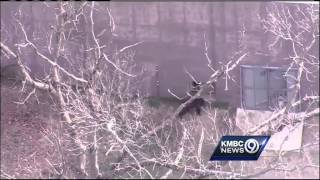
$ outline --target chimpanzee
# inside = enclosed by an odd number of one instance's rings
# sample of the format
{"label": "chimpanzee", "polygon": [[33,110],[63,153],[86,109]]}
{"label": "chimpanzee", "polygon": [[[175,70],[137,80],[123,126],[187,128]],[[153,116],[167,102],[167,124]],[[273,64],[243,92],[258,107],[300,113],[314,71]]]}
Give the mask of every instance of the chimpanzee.
{"label": "chimpanzee", "polygon": [[[192,113],[193,110],[195,110],[198,115],[201,115],[201,107],[204,107],[205,105],[205,100],[202,98],[195,98],[192,102],[184,107],[178,114],[179,118],[180,118],[184,117],[182,116],[188,113]],[[201,83],[198,83],[194,81],[192,83],[192,88],[190,92],[189,93],[190,95],[186,98],[184,99],[184,103],[185,102],[191,98],[191,96],[195,95],[200,89],[200,87]]]}

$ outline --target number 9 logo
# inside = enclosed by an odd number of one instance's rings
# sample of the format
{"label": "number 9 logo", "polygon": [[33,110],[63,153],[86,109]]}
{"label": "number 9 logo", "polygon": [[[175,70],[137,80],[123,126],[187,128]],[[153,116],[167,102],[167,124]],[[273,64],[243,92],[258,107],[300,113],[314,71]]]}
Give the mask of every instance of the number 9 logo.
{"label": "number 9 logo", "polygon": [[246,152],[250,154],[254,154],[255,153],[259,150],[260,146],[258,141],[254,139],[248,139],[245,143],[244,147]]}

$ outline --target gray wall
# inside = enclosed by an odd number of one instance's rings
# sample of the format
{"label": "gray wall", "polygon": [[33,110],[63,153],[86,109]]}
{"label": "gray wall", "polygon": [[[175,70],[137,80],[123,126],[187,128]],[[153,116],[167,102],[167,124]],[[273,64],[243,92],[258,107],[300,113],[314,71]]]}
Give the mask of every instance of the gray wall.
{"label": "gray wall", "polygon": [[[271,36],[263,31],[258,16],[265,16],[264,9],[267,3],[257,2],[96,2],[98,10],[95,15],[96,24],[96,33],[100,32],[108,22],[106,7],[110,8],[116,24],[116,31],[117,37],[113,37],[113,41],[120,47],[140,41],[144,41],[144,43],[134,48],[136,52],[135,60],[154,71],[156,66],[160,67],[158,73],[154,73],[152,80],[146,86],[152,95],[171,96],[167,91],[168,87],[181,97],[190,87],[191,80],[182,69],[187,68],[198,80],[205,81],[210,73],[204,53],[204,33],[209,47],[210,56],[213,60],[214,66],[218,67],[219,61],[224,63],[239,44],[239,31],[244,26],[246,30],[246,35],[244,41],[248,47],[250,54],[241,64],[273,66],[288,66],[287,62],[281,59],[289,54],[286,48],[277,52],[272,52],[267,49],[267,45],[271,40]],[[39,24],[48,24],[53,21],[52,16],[48,15],[50,11],[42,3],[20,2],[1,2],[1,23],[9,26],[14,30],[16,29],[13,24],[12,15],[21,4],[25,12],[31,12],[24,17],[29,23],[28,27],[30,31],[38,28],[46,30],[48,27],[43,26],[39,27]],[[224,91],[225,81],[221,78],[217,84],[217,100],[226,101],[240,107],[240,68],[238,67],[230,74],[237,82],[229,81],[229,91]],[[302,95],[319,88],[319,83],[309,84],[305,80]],[[34,70],[44,68],[35,60],[37,57],[27,58],[27,64]],[[21,35],[13,31],[11,39],[6,40],[11,46]],[[81,42],[69,46],[76,50],[81,51]],[[102,37],[101,41],[107,41],[109,37]],[[54,6],[55,2],[48,2],[49,6]],[[86,27],[83,27],[83,35],[86,35]],[[7,34],[1,33],[1,39]],[[155,82],[159,80],[159,87]],[[265,57],[264,53],[269,55]]]}

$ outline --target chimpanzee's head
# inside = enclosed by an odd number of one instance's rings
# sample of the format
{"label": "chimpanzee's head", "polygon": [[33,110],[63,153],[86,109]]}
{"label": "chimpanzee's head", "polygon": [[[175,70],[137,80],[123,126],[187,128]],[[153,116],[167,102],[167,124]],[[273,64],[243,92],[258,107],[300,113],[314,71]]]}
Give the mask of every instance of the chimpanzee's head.
{"label": "chimpanzee's head", "polygon": [[197,87],[197,86],[201,85],[201,82],[197,83],[199,82],[193,81],[192,80],[192,85],[193,87]]}

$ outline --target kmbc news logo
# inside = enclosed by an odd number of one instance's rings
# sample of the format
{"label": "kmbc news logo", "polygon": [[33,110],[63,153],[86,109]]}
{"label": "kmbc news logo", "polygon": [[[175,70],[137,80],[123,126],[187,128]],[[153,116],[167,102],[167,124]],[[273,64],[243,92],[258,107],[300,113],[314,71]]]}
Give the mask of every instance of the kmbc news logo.
{"label": "kmbc news logo", "polygon": [[269,140],[270,136],[223,136],[210,159],[211,161],[214,160],[257,160]]}

